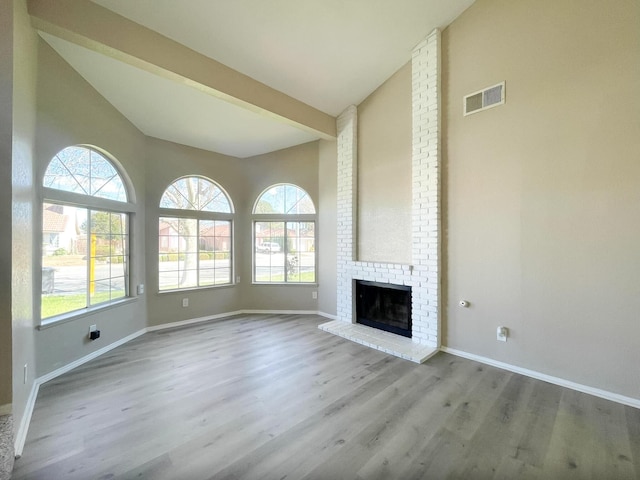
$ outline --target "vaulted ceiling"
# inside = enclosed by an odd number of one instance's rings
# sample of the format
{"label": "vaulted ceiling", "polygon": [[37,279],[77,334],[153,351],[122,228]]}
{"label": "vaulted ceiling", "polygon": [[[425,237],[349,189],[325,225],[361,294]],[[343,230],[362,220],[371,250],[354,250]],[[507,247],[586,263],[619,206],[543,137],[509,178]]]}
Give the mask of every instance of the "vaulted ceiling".
{"label": "vaulted ceiling", "polygon": [[474,0],[303,0],[92,0],[28,0],[33,24],[44,40],[117,109],[145,134],[182,144],[243,158],[335,135],[335,117],[350,104],[357,105],[411,58],[411,49],[435,28],[444,28],[471,4]]}

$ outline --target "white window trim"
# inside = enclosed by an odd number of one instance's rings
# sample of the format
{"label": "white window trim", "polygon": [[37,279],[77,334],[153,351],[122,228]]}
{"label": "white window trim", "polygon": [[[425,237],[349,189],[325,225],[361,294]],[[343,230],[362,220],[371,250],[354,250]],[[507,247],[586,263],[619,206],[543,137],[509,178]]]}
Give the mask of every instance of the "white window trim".
{"label": "white window trim", "polygon": [[[254,285],[309,286],[318,284],[318,230],[317,214],[269,214],[254,214],[252,220],[252,284]],[[314,272],[315,282],[287,282],[286,280],[281,282],[268,282],[256,280],[256,250],[255,245],[256,239],[255,224],[258,222],[281,222],[285,223],[292,222],[303,222],[314,223]],[[285,280],[286,278],[286,264],[285,266]]]}
{"label": "white window trim", "polygon": [[[131,292],[132,264],[132,219],[137,210],[137,205],[129,201],[123,202],[95,196],[51,188],[43,186],[43,180],[46,168],[40,181],[39,216],[39,223],[37,248],[39,267],[33,274],[34,291],[40,292],[37,303],[37,312],[34,312],[39,320],[38,329],[43,329],[91,315],[97,312],[123,305],[137,299]],[[115,213],[122,213],[127,215],[127,233],[128,269],[125,281],[128,288],[126,296],[113,301],[99,304],[49,317],[42,319],[42,296],[41,289],[42,281],[43,233],[42,229],[43,217],[43,206],[46,203],[66,205],[93,210],[107,211]],[[86,145],[74,145],[72,146],[94,150],[104,156],[114,167],[125,187],[128,199],[134,197],[133,189],[127,176],[118,162],[101,149]]]}
{"label": "white window trim", "polygon": [[[232,199],[227,191],[219,183],[208,177],[202,175],[195,174],[191,175],[184,175],[170,182],[164,190],[158,203],[158,222],[161,217],[171,217],[181,219],[210,220],[217,221],[230,221],[230,242],[231,246],[230,255],[230,282],[223,284],[190,287],[174,289],[160,290],[159,249],[156,261],[158,264],[158,276],[156,285],[157,293],[161,295],[180,292],[197,291],[211,289],[232,287],[237,285],[236,278],[235,229],[235,208]],[[188,178],[199,178],[211,183],[217,187],[224,195],[229,204],[230,212],[215,212],[204,210],[167,208],[160,206],[162,199],[169,188],[180,180]],[[200,259],[199,250],[200,248],[198,244],[198,273]]]}
{"label": "white window trim", "polygon": [[[160,214],[158,220],[163,217],[170,217],[180,219],[190,219],[212,221],[230,221],[230,241],[231,245],[230,258],[230,283],[200,286],[196,286],[174,289],[167,289],[161,290],[159,283],[159,264],[158,267],[158,276],[157,293],[161,294],[181,292],[207,290],[205,289],[224,288],[230,287],[236,285],[235,278],[235,250],[234,246],[235,232],[235,223],[233,219],[233,214],[220,213],[214,212],[204,212],[192,210],[168,209],[160,208]],[[198,244],[198,254],[197,259],[199,272],[200,268],[199,264],[200,260],[200,248]],[[192,212],[199,215],[191,215]],[[189,215],[184,215],[185,211]],[[158,258],[160,254],[158,251]]]}

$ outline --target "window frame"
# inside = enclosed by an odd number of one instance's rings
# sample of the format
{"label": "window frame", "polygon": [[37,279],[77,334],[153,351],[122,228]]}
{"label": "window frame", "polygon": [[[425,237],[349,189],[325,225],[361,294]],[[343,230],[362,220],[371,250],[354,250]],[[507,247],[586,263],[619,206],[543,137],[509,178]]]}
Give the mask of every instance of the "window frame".
{"label": "window frame", "polygon": [[[164,289],[160,288],[159,243],[160,239],[159,229],[157,230],[157,237],[158,253],[157,257],[158,273],[157,289],[159,294],[211,289],[214,288],[225,288],[236,285],[235,276],[235,210],[233,202],[229,194],[219,183],[208,177],[200,175],[186,175],[175,179],[169,183],[163,192],[158,203],[158,227],[161,218],[168,217],[177,219],[192,220],[196,220],[199,230],[200,220],[211,221],[228,221],[230,224],[229,234],[230,240],[230,257],[229,262],[230,276],[229,283],[198,286],[191,286],[182,288]],[[230,213],[216,212],[203,210],[181,209],[162,207],[160,206],[163,198],[168,189],[177,182],[187,178],[198,178],[206,180],[216,186],[225,196],[229,204],[230,209]],[[197,245],[197,271],[199,277],[200,271],[200,243],[198,240]]]}
{"label": "window frame", "polygon": [[[53,155],[48,161],[40,179],[38,244],[37,249],[40,267],[34,276],[35,286],[35,291],[39,291],[37,309],[37,318],[39,318],[39,328],[43,328],[79,318],[126,303],[137,300],[131,290],[133,250],[132,246],[133,230],[133,219],[137,211],[137,206],[131,199],[136,197],[129,178],[124,169],[114,157],[102,149],[89,145],[78,144],[67,146]],[[88,300],[86,307],[81,308],[43,318],[42,313],[42,299],[43,293],[41,292],[44,249],[43,243],[44,237],[43,225],[44,209],[45,203],[84,209],[88,212],[97,211],[121,214],[125,215],[127,228],[126,261],[126,266],[124,278],[125,286],[125,295],[116,299],[91,305]],[[125,190],[127,201],[121,201],[48,187],[44,187],[44,178],[50,164],[59,154],[69,148],[80,148],[95,152],[108,161],[118,174]],[[90,281],[87,276],[86,285],[87,299],[89,300]],[[87,258],[87,269],[89,263]]]}
{"label": "window frame", "polygon": [[[318,284],[318,232],[317,209],[313,200],[307,191],[298,185],[290,183],[278,183],[269,186],[262,191],[257,197],[254,203],[252,211],[252,230],[251,234],[252,254],[252,284],[257,285],[302,286],[312,286]],[[259,222],[280,222],[284,223],[284,240],[283,251],[285,258],[283,281],[258,281],[256,278],[256,257],[257,251],[256,224]],[[287,229],[286,227],[287,223],[314,223],[314,282],[287,281],[286,268],[286,261],[288,254]],[[306,194],[313,207],[315,213],[299,214],[275,213],[256,213],[256,209],[264,194],[273,188],[282,186],[287,187],[292,185]]]}

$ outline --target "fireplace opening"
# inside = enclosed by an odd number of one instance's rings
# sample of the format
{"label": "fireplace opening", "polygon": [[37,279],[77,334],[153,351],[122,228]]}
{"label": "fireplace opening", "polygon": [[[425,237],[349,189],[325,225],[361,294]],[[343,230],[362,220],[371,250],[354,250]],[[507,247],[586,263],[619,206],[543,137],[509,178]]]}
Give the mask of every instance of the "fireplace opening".
{"label": "fireplace opening", "polygon": [[356,280],[356,322],[410,338],[412,334],[411,307],[411,286],[405,286]]}

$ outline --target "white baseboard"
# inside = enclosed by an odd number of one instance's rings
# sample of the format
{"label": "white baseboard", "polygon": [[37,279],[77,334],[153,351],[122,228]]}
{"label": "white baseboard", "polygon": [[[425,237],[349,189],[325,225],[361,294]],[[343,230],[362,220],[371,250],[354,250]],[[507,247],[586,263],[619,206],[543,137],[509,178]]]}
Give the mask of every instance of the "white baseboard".
{"label": "white baseboard", "polygon": [[640,409],[640,400],[600,389],[580,384],[564,379],[509,364],[489,358],[469,353],[455,349],[443,346],[441,351],[472,360],[526,376],[591,395]]}
{"label": "white baseboard", "polygon": [[243,310],[239,313],[246,314],[267,314],[278,315],[276,314],[283,315],[295,314],[304,315],[314,315],[318,313],[317,311],[308,310]]}
{"label": "white baseboard", "polygon": [[218,319],[224,318],[245,313],[244,311],[236,311],[234,312],[230,312],[207,316],[190,319],[174,322],[158,325],[151,326],[146,328],[146,332],[151,332],[161,330],[194,324],[208,321]]}
{"label": "white baseboard", "polygon": [[14,454],[18,459],[22,454],[28,430],[40,385],[36,379],[32,385],[30,393],[26,403],[24,413],[15,434],[14,445]]}
{"label": "white baseboard", "polygon": [[83,364],[100,356],[109,351],[134,339],[146,333],[147,329],[142,329],[97,350],[85,356],[36,379],[35,382],[42,384],[55,378]]}
{"label": "white baseboard", "polygon": [[132,340],[145,333],[147,329],[142,329],[115,342],[99,349],[83,357],[53,371],[35,379],[29,396],[26,404],[24,413],[17,430],[14,446],[15,450],[15,455],[19,457],[22,453],[32,415],[40,385],[57,377],[77,367],[106,353],[111,350]]}
{"label": "white baseboard", "polygon": [[318,315],[327,318],[331,320],[338,320],[337,315],[330,314],[323,312],[318,311],[318,312],[315,313]]}
{"label": "white baseboard", "polygon": [[316,311],[284,310],[241,310],[237,311],[224,313],[147,327],[93,352],[83,357],[53,371],[35,379],[29,396],[26,404],[24,413],[19,426],[16,432],[16,437],[14,443],[15,454],[18,458],[22,453],[26,439],[32,415],[40,385],[70,371],[75,368],[96,358],[119,346],[124,344],[146,333],[161,330],[214,320],[242,314],[322,314]]}
{"label": "white baseboard", "polygon": [[276,314],[285,315],[294,314],[323,315],[317,311],[295,310],[239,310],[237,311],[224,313],[190,319],[169,323],[147,327],[146,331],[149,332],[161,330],[199,323],[244,314],[265,314],[278,315]]}

